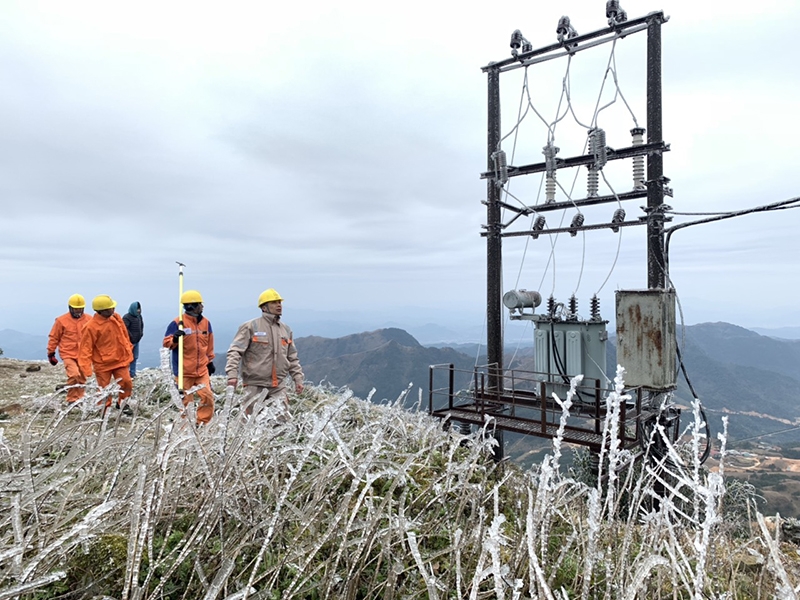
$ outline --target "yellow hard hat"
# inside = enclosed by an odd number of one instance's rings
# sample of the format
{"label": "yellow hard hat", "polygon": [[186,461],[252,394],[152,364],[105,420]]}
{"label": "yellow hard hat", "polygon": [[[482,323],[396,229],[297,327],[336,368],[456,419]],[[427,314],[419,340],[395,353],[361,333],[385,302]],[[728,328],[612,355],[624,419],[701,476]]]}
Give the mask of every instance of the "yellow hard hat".
{"label": "yellow hard hat", "polygon": [[180,300],[181,304],[203,303],[202,295],[196,290],[186,290],[181,296]]}
{"label": "yellow hard hat", "polygon": [[283,299],[278,292],[274,288],[270,288],[261,293],[258,299],[258,305],[259,307],[268,302],[278,301],[282,301]]}
{"label": "yellow hard hat", "polygon": [[68,307],[79,309],[80,308],[85,308],[86,304],[85,299],[82,295],[78,294],[74,294],[68,298]]}
{"label": "yellow hard hat", "polygon": [[110,309],[115,308],[117,304],[109,295],[98,295],[93,299],[92,304],[92,308],[94,311],[98,311]]}

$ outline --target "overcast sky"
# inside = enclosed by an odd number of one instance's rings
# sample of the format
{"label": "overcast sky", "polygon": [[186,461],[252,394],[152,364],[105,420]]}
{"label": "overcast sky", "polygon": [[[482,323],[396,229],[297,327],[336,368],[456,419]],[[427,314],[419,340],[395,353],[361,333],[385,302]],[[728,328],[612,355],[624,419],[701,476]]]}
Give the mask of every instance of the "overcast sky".
{"label": "overcast sky", "polygon": [[[606,27],[604,0],[485,4],[410,0],[402,3],[344,0],[337,2],[113,2],[5,0],[0,5],[0,263],[2,270],[0,326],[43,335],[72,293],[111,295],[124,307],[136,299],[154,313],[177,308],[178,260],[186,264],[185,287],[202,291],[208,313],[254,305],[260,291],[273,286],[284,296],[287,319],[305,310],[381,311],[402,324],[409,307],[462,313],[481,322],[485,297],[485,183],[479,176],[486,168],[486,78],[480,67],[508,57],[510,33],[519,28],[537,49],[555,42],[557,19],[566,13],[580,34]],[[667,201],[678,213],[738,210],[800,196],[797,162],[800,48],[795,42],[800,6],[795,0],[717,3],[680,0],[620,1],[631,19],[661,9],[671,18],[663,27],[664,138],[672,147],[663,160],[675,196]],[[726,321],[749,327],[800,326],[798,266],[800,212],[791,209],[679,230],[672,238],[671,272],[686,322]],[[598,98],[617,100],[597,117],[611,147],[628,147],[633,119],[645,126],[645,32],[565,60],[527,69],[532,106],[516,131],[525,70],[501,76],[504,146],[511,164],[540,162],[547,135],[542,121],[553,121],[567,79],[572,107],[554,132],[562,157],[580,154]],[[574,292],[586,317],[591,295],[599,293],[606,318],[613,316],[614,290],[647,288],[644,227],[569,236],[505,239],[504,288],[538,289],[564,302]],[[528,207],[543,202],[538,175],[512,180],[510,191]],[[619,192],[631,189],[630,165],[607,169],[609,185]],[[571,197],[585,197],[585,172],[579,172]],[[616,206],[607,205],[587,218],[608,221]],[[630,219],[641,215],[641,200],[624,205]],[[576,175],[564,172],[560,184],[570,192]],[[561,215],[548,213],[548,227],[556,227]],[[531,227],[527,218],[512,227]]]}

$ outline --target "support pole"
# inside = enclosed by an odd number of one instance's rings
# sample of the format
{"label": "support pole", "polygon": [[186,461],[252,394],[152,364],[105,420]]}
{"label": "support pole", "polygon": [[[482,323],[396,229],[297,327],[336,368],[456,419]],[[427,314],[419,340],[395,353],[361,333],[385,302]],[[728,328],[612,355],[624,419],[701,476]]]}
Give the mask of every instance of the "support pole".
{"label": "support pole", "polygon": [[[503,391],[503,347],[502,324],[502,253],[500,187],[495,176],[487,179],[487,356],[489,371],[488,389],[499,392]],[[488,125],[487,148],[487,172],[495,173],[493,153],[497,151],[501,140],[499,79],[500,71],[496,68],[488,68]]]}
{"label": "support pole", "polygon": [[[493,157],[493,153],[499,150],[501,138],[500,93],[500,70],[491,67],[488,71],[488,124],[487,147],[487,170],[495,174],[487,180],[487,357],[489,373],[488,390],[499,394],[503,391],[503,371],[504,365],[502,323],[502,248],[501,225],[501,189],[497,179]],[[499,463],[504,457],[504,440],[503,431],[498,429],[494,434],[497,444],[494,449],[494,460]]]}
{"label": "support pole", "polygon": [[[663,156],[659,151],[648,155],[647,162],[647,220],[648,241],[647,245],[648,269],[648,289],[666,289],[666,272],[663,205],[664,200]],[[661,18],[654,15],[648,22],[647,59],[647,130],[648,142],[663,142],[662,119],[661,27]],[[657,509],[665,492],[664,486],[660,481],[656,481],[654,488],[653,508]],[[649,406],[659,406],[664,395],[656,392],[649,392]],[[659,412],[658,421],[664,419],[666,412]],[[656,443],[661,451],[665,451],[657,438]]]}
{"label": "support pole", "polygon": [[[666,289],[666,272],[664,246],[664,215],[663,210],[664,198],[663,157],[662,152],[655,152],[647,156],[647,203],[648,221],[647,225],[648,237],[648,289]],[[661,27],[662,15],[652,15],[648,23],[647,60],[647,129],[648,143],[663,143],[662,119]]]}

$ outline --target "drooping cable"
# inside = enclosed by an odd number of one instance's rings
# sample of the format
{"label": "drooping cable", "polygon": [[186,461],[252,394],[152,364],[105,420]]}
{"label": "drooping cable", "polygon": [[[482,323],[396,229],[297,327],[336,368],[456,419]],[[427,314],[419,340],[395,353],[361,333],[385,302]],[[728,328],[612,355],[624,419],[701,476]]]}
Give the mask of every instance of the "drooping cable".
{"label": "drooping cable", "polygon": [[[530,89],[528,83],[528,69],[526,66],[523,81],[522,97],[527,99],[527,105],[524,111],[522,109],[522,99],[518,111],[518,120],[512,131],[518,131],[521,122],[527,114],[529,109],[538,117],[547,128],[548,134],[548,143],[552,143],[555,136],[555,128],[558,122],[566,116],[567,111],[561,112],[561,107],[565,97],[565,85],[563,82],[568,80],[570,64],[570,60],[567,61],[566,73],[562,81],[562,92],[556,110],[556,116],[552,122],[547,121],[536,108],[530,95]],[[527,255],[528,239],[526,242],[526,246],[520,266],[518,277],[518,282],[524,265],[524,260]],[[555,247],[551,239],[551,252],[547,262],[548,266],[552,261],[554,264],[554,253]],[[541,180],[537,197],[537,205],[541,196],[543,179]],[[521,205],[528,207],[522,200],[515,198]],[[544,270],[546,275],[547,269]],[[510,135],[510,131],[506,136]]]}
{"label": "drooping cable", "polygon": [[681,348],[684,348],[686,343],[685,334],[686,330],[682,304],[672,282],[668,277],[667,281],[670,289],[675,293],[676,303],[680,319],[680,328],[681,336],[680,340],[676,339],[676,356],[679,362],[679,369],[683,374],[692,396],[698,403],[703,422],[704,422],[706,431],[706,446],[700,458],[701,464],[705,462],[710,454],[711,448],[711,431],[706,414],[698,395],[695,390],[689,378],[685,365],[683,361]]}
{"label": "drooping cable", "polygon": [[[612,79],[615,85],[614,95],[610,101],[603,106],[599,108],[599,101],[594,114],[595,119],[602,111],[616,103],[617,97],[621,98],[623,103],[627,108],[636,127],[638,127],[638,122],[635,115],[627,101],[620,87],[617,75],[615,50],[617,40],[612,41],[612,47],[607,67],[603,77],[603,88],[610,72]],[[596,121],[593,121],[592,126],[596,126]],[[602,94],[602,86],[601,88],[601,96]]]}
{"label": "drooping cable", "polygon": [[[566,69],[562,79],[562,88],[555,114],[555,118],[548,122],[537,108],[531,94],[528,69],[526,65],[517,123],[513,128],[516,146],[521,122],[531,112],[546,126],[548,145],[552,145],[555,139],[557,126],[568,114],[572,114],[576,123],[585,128],[599,130],[602,137],[602,131],[597,126],[599,114],[620,98],[628,110],[635,125],[638,126],[638,122],[620,87],[616,58],[616,38],[612,43],[591,119],[588,126],[579,118],[572,99],[570,69],[572,56],[568,56]],[[544,177],[540,181],[536,204],[532,206],[535,210],[542,192],[542,184],[547,183],[549,188],[546,202],[553,201],[553,188],[559,188],[578,211],[571,224],[576,230],[570,233],[575,237],[583,215],[573,199],[573,194],[581,169],[576,167],[573,181],[569,192],[560,184]],[[551,247],[542,278],[542,283],[552,267],[553,291],[556,283],[555,250],[560,234],[551,235]],[[593,146],[597,176],[602,175],[603,156],[606,146],[601,136]],[[611,223],[622,223],[625,217],[618,196],[603,174],[603,180],[617,200],[619,208],[615,212]],[[582,253],[581,266],[575,289],[576,295],[580,287],[585,267],[587,249],[585,233],[582,237]],[[598,293],[604,288],[613,273],[618,262],[621,250],[621,234],[612,264],[608,274],[598,289]],[[614,93],[609,102],[602,103],[610,73],[614,86]],[[536,231],[537,224],[543,229],[543,216],[533,213],[531,231]],[[521,278],[530,237],[526,237],[525,249],[517,276],[517,284]],[[512,194],[507,194],[523,207],[531,208],[530,203]],[[561,215],[559,229],[562,229],[566,215],[566,210]],[[619,233],[619,228],[612,227],[613,231]]]}
{"label": "drooping cable", "polygon": [[[595,295],[599,295],[613,273],[617,264],[621,252],[622,234],[623,232],[619,231],[617,248],[614,259],[607,275],[598,289],[595,293]],[[604,183],[606,184],[616,199],[619,207],[615,212],[614,219],[621,215],[623,221],[625,214],[622,208],[621,202],[617,194],[603,173],[602,175]]]}
{"label": "drooping cable", "polygon": [[677,357],[679,361],[680,369],[683,374],[692,395],[692,397],[700,403],[699,408],[706,431],[706,443],[705,448],[700,458],[700,464],[705,463],[711,451],[711,431],[706,414],[698,395],[694,389],[687,372],[679,347],[676,344],[676,349]]}
{"label": "drooping cable", "polygon": [[507,362],[508,365],[511,366],[515,360],[522,346],[522,342],[528,330],[530,322],[526,320],[525,325],[518,339],[513,353],[511,357]]}
{"label": "drooping cable", "polygon": [[[718,221],[753,213],[800,208],[800,196],[784,201],[780,201],[743,210],[715,214],[707,218],[675,225],[665,229],[664,274],[670,289],[675,290],[674,284],[669,276],[669,246],[672,235],[675,231],[695,225]],[[681,348],[685,342],[685,328],[682,307],[679,299],[676,293],[676,299],[681,320],[681,330],[682,338],[681,342],[676,344],[676,351],[680,367],[692,395],[700,403],[698,396],[691,383],[682,358]],[[700,409],[707,433],[706,447],[700,459],[701,463],[705,461],[710,453],[711,443],[711,433],[707,417],[701,403]],[[675,214],[671,211],[664,211]]]}
{"label": "drooping cable", "polygon": [[[587,127],[578,119],[572,106],[571,97],[569,93],[569,86],[568,73],[565,77],[562,87],[566,96],[569,109],[578,124],[582,125],[589,130],[597,129],[597,117],[601,109],[600,105],[608,73],[615,61],[616,40],[614,40],[606,68],[597,98],[591,122],[591,126]],[[596,154],[595,167],[602,167],[605,163],[605,134],[597,134],[586,139],[584,146],[584,152],[593,143],[593,150]],[[581,283],[586,261],[586,242],[585,235],[582,235],[582,253],[580,270],[573,294],[577,294]],[[577,219],[582,219],[583,215],[571,197],[575,187],[581,168],[576,168],[572,186],[569,194],[558,184],[569,200],[578,211]],[[614,72],[615,87],[619,90],[618,80]],[[616,100],[616,93],[614,99],[603,108],[613,104]]]}
{"label": "drooping cable", "polygon": [[[569,112],[571,104],[569,100],[570,73],[572,56],[567,58],[567,64],[564,75],[562,78],[562,87],[554,121],[548,127],[548,143],[552,143],[554,140],[555,127]],[[542,289],[545,279],[552,263],[552,283],[551,294],[555,292],[556,284],[556,270],[555,251],[559,236],[559,234],[549,236],[550,246],[550,252],[545,266],[542,272],[542,278],[539,285],[539,289]],[[558,228],[562,227],[567,212],[562,211]],[[559,117],[563,99],[567,99],[567,107]],[[573,190],[577,181],[577,171],[572,184],[571,190]],[[564,191],[562,186],[553,178],[553,182]],[[571,193],[566,195],[571,199]]]}

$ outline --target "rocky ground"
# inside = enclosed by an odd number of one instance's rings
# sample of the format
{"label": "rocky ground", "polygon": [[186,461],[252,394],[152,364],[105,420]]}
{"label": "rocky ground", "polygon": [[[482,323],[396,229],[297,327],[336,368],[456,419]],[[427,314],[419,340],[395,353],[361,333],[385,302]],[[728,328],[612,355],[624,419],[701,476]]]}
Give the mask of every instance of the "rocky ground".
{"label": "rocky ground", "polygon": [[59,395],[56,387],[66,383],[66,375],[62,364],[53,367],[46,361],[28,361],[6,358],[0,358],[0,419],[17,414],[25,408],[25,401],[34,397],[46,394]]}

